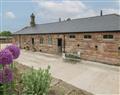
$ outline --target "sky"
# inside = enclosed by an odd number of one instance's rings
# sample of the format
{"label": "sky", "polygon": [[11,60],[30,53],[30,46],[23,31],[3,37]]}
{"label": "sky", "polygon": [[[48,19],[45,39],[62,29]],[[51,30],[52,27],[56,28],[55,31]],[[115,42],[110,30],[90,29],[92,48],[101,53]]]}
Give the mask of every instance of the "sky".
{"label": "sky", "polygon": [[120,14],[120,8],[119,10],[120,4],[120,0],[0,0],[0,31],[8,31],[15,32],[23,28],[24,27],[29,26],[30,21],[30,17],[31,13],[34,13],[36,17],[36,23],[39,24],[55,22],[57,22],[59,19],[60,17],[63,21],[64,20],[68,18],[74,19],[79,18],[89,17],[94,16],[99,16],[100,14],[100,10],[103,10],[103,15],[115,13],[118,14]]}

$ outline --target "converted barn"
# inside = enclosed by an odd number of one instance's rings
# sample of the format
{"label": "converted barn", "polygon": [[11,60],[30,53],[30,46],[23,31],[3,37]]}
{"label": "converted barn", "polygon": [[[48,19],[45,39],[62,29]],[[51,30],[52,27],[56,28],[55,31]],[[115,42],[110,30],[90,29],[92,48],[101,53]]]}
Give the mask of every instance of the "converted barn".
{"label": "converted barn", "polygon": [[81,58],[84,59],[88,60],[97,61],[109,64],[119,64],[120,62],[120,16],[116,14],[103,15],[99,16],[85,18],[75,19],[67,19],[66,21],[62,21],[60,20],[57,22],[42,24],[36,24],[35,21],[35,15],[33,14],[32,13],[31,18],[30,26],[25,27],[22,29],[16,32],[14,32],[13,41],[14,43],[19,44],[21,48],[26,48],[30,50],[32,50],[49,53],[59,54],[63,52],[67,52],[74,53],[80,52],[81,54]]}

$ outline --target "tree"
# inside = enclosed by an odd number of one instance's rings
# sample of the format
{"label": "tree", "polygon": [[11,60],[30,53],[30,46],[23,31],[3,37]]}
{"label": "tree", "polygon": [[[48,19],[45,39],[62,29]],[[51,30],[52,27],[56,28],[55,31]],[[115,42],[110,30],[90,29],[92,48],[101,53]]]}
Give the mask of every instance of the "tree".
{"label": "tree", "polygon": [[11,36],[13,34],[9,31],[2,31],[4,32],[0,32],[0,36]]}

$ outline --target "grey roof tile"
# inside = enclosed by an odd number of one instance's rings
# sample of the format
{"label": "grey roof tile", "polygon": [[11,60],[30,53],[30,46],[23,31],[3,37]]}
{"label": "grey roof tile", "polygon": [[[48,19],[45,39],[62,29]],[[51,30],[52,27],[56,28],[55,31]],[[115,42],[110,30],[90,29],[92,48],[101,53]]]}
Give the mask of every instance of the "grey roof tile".
{"label": "grey roof tile", "polygon": [[78,32],[95,32],[100,31],[98,32],[107,31],[119,31],[120,29],[120,16],[116,14],[110,14],[108,15],[98,16],[94,17],[82,18],[78,19],[74,19],[70,21],[55,22],[51,23],[41,24],[36,24],[36,26],[35,27],[31,27],[29,26],[22,29],[18,31],[13,33],[14,34],[40,34],[44,33],[42,34],[47,33],[69,33],[73,32],[71,33]]}

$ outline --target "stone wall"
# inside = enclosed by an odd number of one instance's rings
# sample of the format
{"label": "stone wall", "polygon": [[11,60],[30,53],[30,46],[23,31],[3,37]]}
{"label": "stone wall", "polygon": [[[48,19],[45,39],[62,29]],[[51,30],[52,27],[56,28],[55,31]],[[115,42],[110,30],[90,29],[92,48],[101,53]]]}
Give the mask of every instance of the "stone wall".
{"label": "stone wall", "polygon": [[[13,42],[18,43],[19,41],[19,46],[20,44],[21,48],[25,48],[27,45],[29,48],[29,49],[33,50],[33,48],[37,51],[39,51],[49,53],[53,53],[58,54],[58,46],[57,39],[60,38],[62,39],[62,51],[64,50],[64,46],[65,48],[65,52],[69,52],[74,53],[81,52],[81,58],[88,60],[97,61],[109,64],[120,64],[120,32],[103,32],[97,33],[98,32],[94,33],[78,33],[74,34],[75,36],[75,38],[70,38],[70,35],[72,34],[49,34],[37,35],[26,35],[14,36]],[[103,39],[103,35],[105,35],[106,34],[111,34],[115,37],[112,39]],[[91,39],[84,39],[84,35],[87,34],[93,35]],[[52,44],[48,45],[48,36],[51,35],[52,39]],[[42,36],[44,40],[43,44],[40,44],[40,37]],[[32,43],[31,38],[34,38],[34,43],[36,44],[32,45]],[[63,36],[65,35],[65,37]],[[64,45],[65,43],[65,46]]]}
{"label": "stone wall", "polygon": [[[39,51],[48,53],[52,53],[57,54],[58,53],[57,40],[59,38],[63,39],[63,35],[61,33],[60,35],[54,34],[46,35],[48,34],[44,34],[42,35],[18,35],[14,36],[13,42],[20,45],[21,48],[29,47],[30,50],[34,49],[33,48],[37,51]],[[48,39],[49,41],[48,36],[51,36],[52,38],[52,44],[48,44]],[[44,41],[43,40],[43,44],[40,44],[40,37],[43,37]],[[31,38],[34,38],[34,45],[32,45],[32,41]]]}
{"label": "stone wall", "polygon": [[8,43],[12,43],[12,38],[0,38],[0,44],[3,43],[1,44]]}
{"label": "stone wall", "polygon": [[[120,43],[120,31],[119,33],[115,32],[117,33],[91,33],[93,34],[89,33],[82,33],[78,35],[77,34],[75,39],[66,38],[66,52],[76,52],[80,51],[81,53],[81,57],[84,59],[88,60],[97,61],[105,63],[114,64],[120,64],[120,49],[119,51]],[[115,37],[112,39],[103,39],[103,35],[105,35],[106,34],[111,34]],[[92,35],[92,39],[84,39],[84,35],[86,34],[90,34]],[[96,48],[97,46],[97,50]]]}

